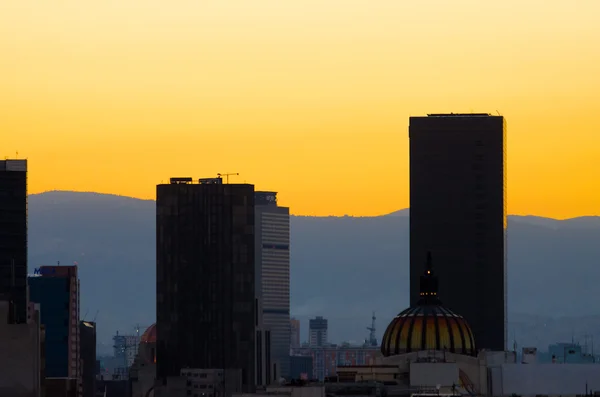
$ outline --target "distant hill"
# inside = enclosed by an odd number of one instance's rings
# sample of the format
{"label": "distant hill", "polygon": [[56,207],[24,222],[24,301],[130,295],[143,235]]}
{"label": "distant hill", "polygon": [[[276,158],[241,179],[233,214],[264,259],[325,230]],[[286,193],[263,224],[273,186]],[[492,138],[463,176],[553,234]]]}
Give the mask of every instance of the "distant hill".
{"label": "distant hill", "polygon": [[[99,339],[109,349],[111,336],[118,330],[122,333],[133,333],[135,324],[143,328],[153,322],[155,317],[155,201],[93,193],[49,192],[29,197],[29,247],[31,268],[44,264],[78,262],[80,268],[82,317],[92,319],[97,315]],[[329,319],[331,341],[352,340],[357,341],[367,336],[371,312],[376,310],[379,337],[391,318],[408,305],[408,210],[401,210],[384,217],[292,217],[292,297],[292,314],[302,321],[303,338],[306,338],[309,316],[322,315]],[[516,336],[518,344],[536,344],[542,348],[559,339],[568,340],[600,331],[600,305],[597,299],[600,268],[600,217],[581,217],[562,221],[531,216],[510,216],[509,221],[509,272],[508,276],[510,340]]]}

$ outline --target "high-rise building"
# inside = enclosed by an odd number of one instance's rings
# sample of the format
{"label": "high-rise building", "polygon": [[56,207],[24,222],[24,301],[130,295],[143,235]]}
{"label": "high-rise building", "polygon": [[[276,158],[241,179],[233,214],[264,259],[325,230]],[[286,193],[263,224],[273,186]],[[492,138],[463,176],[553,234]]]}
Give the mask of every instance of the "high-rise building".
{"label": "high-rise building", "polygon": [[290,374],[290,223],[289,208],[278,206],[276,192],[255,192],[255,236],[256,276],[257,296],[261,297],[264,326],[271,331],[271,351],[273,360],[279,364],[281,377],[288,378]]}
{"label": "high-rise building", "polygon": [[116,364],[115,373],[119,375],[121,379],[126,379],[128,376],[129,369],[133,363],[137,354],[139,341],[137,335],[127,335],[121,334],[117,331],[116,335],[113,336],[113,357],[115,358]]}
{"label": "high-rise building", "polygon": [[328,329],[328,321],[320,315],[315,318],[309,320],[309,347],[322,347],[328,345],[328,335],[327,337]]}
{"label": "high-rise building", "polygon": [[0,160],[0,300],[5,300],[9,302],[9,323],[25,324],[27,320],[27,160]]}
{"label": "high-rise building", "polygon": [[80,355],[82,366],[81,371],[82,397],[96,397],[96,322],[81,321],[79,326],[80,330]]}
{"label": "high-rise building", "polygon": [[415,305],[419,299],[419,279],[429,250],[431,251],[439,276],[446,281],[440,287],[440,294],[449,308],[462,314],[472,327],[478,347],[500,351],[505,350],[507,333],[506,295],[506,126],[504,117],[485,114],[431,114],[426,117],[411,117],[409,130],[410,142],[410,287],[411,305]]}
{"label": "high-rise building", "polygon": [[157,378],[164,383],[168,376],[179,376],[182,368],[241,370],[244,391],[254,391],[256,356],[255,346],[256,308],[255,281],[254,186],[249,184],[223,184],[221,178],[202,179],[195,183],[189,178],[171,178],[170,184],[157,185],[156,217],[157,271]]}
{"label": "high-rise building", "polygon": [[40,276],[29,277],[28,281],[29,285],[30,301],[40,304],[41,321],[45,328],[45,372],[47,378],[71,378],[79,380],[81,375],[80,371],[79,293],[79,283],[77,266],[41,266],[40,271]]}
{"label": "high-rise building", "polygon": [[295,349],[295,348],[299,348],[301,346],[300,341],[300,320],[292,318],[290,321],[291,333],[290,348]]}

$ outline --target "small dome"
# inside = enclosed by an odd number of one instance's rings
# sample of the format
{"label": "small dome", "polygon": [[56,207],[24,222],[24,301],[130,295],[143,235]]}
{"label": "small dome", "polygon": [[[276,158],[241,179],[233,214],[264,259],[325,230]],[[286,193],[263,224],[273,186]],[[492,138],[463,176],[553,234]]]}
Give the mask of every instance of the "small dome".
{"label": "small dome", "polygon": [[140,343],[156,343],[156,324],[152,324],[151,326],[147,328],[140,338]]}
{"label": "small dome", "polygon": [[452,353],[475,356],[477,353],[473,334],[468,324],[464,318],[443,307],[438,297],[438,281],[433,272],[431,254],[428,254],[426,269],[420,280],[420,299],[417,305],[403,311],[394,318],[387,327],[382,340],[381,351],[385,357],[417,351],[432,350],[448,351]]}

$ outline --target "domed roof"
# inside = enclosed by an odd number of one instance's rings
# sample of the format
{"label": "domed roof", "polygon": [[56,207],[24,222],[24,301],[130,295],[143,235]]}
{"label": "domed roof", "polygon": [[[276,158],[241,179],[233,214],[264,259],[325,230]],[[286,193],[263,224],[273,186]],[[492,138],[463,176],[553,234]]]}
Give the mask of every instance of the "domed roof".
{"label": "domed roof", "polygon": [[420,294],[421,298],[415,307],[408,308],[396,316],[387,327],[382,340],[381,350],[384,357],[424,350],[437,350],[466,355],[477,355],[473,334],[466,320],[461,316],[444,307],[438,297],[437,279],[433,273],[431,256],[429,253],[426,269],[420,281]]}
{"label": "domed roof", "polygon": [[151,326],[147,328],[140,338],[140,343],[156,343],[156,324],[152,324]]}

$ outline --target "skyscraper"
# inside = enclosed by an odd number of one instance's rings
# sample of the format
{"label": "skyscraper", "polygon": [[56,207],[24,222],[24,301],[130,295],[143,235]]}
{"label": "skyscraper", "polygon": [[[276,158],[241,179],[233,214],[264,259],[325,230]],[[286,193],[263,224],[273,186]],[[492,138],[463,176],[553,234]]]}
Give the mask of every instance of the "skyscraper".
{"label": "skyscraper", "polygon": [[432,252],[438,274],[445,282],[440,287],[440,294],[449,308],[462,314],[472,327],[478,348],[504,351],[506,343],[506,133],[504,117],[485,114],[431,114],[426,117],[411,117],[409,130],[410,142],[410,277],[411,305],[415,305],[419,299],[419,280],[428,251]]}
{"label": "skyscraper", "polygon": [[271,347],[272,359],[279,364],[281,377],[288,378],[290,374],[290,272],[290,227],[289,208],[278,206],[276,192],[263,192],[255,192],[255,221],[256,247],[255,245],[257,285],[258,295],[262,300],[263,321],[265,327],[271,331]]}
{"label": "skyscraper", "polygon": [[9,300],[9,323],[27,323],[27,160],[1,160],[0,165],[0,300]]}
{"label": "skyscraper", "polygon": [[81,321],[79,326],[80,332],[80,354],[82,365],[81,369],[82,397],[96,397],[96,391],[96,322]]}
{"label": "skyscraper", "polygon": [[191,178],[171,178],[171,183],[157,186],[156,218],[157,270],[157,377],[164,381],[167,376],[179,376],[181,368],[216,369],[236,369],[242,371],[242,382],[245,390],[251,391],[255,382],[255,336],[256,314],[255,285],[254,186],[247,184],[223,184],[221,178],[202,179],[193,184]]}
{"label": "skyscraper", "polygon": [[28,278],[29,285],[30,301],[40,304],[41,322],[45,327],[45,342],[46,376],[50,378],[71,378],[80,380],[81,375],[80,371],[79,340],[80,333],[79,324],[79,284],[77,266],[41,266],[41,276]]}
{"label": "skyscraper", "polygon": [[301,346],[300,339],[300,320],[292,318],[290,321],[291,330],[291,334],[290,347],[293,348],[298,348]]}
{"label": "skyscraper", "polygon": [[318,316],[313,319],[309,319],[309,347],[322,347],[328,345],[328,320],[320,316]]}

